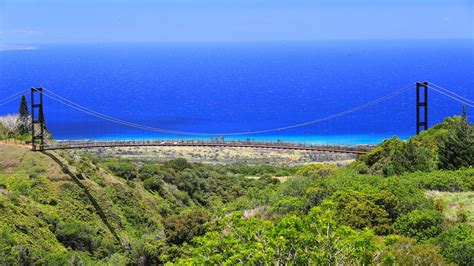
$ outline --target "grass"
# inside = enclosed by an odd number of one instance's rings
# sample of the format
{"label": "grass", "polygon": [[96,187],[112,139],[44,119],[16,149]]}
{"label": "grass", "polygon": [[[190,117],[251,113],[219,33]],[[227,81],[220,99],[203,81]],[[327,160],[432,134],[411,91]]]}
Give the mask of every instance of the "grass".
{"label": "grass", "polygon": [[427,194],[435,199],[438,205],[438,206],[442,207],[445,218],[447,221],[454,222],[459,221],[463,212],[466,216],[467,220],[466,222],[472,226],[474,226],[474,191],[460,192],[448,192],[432,191],[428,191]]}

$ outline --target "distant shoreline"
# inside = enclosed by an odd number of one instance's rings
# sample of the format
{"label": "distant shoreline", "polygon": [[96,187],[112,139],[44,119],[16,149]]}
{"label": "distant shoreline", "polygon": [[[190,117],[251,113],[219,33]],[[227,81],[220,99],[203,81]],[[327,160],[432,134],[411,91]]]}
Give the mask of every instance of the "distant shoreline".
{"label": "distant shoreline", "polygon": [[34,50],[38,48],[33,46],[28,46],[10,45],[0,45],[0,51],[13,51],[30,50]]}
{"label": "distant shoreline", "polygon": [[[249,136],[226,136],[224,140],[244,141],[248,139],[258,141],[275,142],[279,141],[286,142],[290,142],[302,144],[321,145],[349,145],[353,146],[360,145],[373,145],[381,143],[384,140],[396,136],[402,139],[407,139],[410,135],[400,134],[354,134],[346,135],[337,134],[333,135],[271,135]],[[111,140],[109,141],[120,140],[189,140],[193,139],[198,140],[203,140],[220,139],[219,136],[208,137],[202,136],[186,136],[164,135],[151,136],[129,135],[113,135],[109,136],[97,136],[81,139],[86,141],[86,139],[104,141]],[[68,138],[62,137],[57,139],[58,141],[67,140],[80,140],[77,138]]]}

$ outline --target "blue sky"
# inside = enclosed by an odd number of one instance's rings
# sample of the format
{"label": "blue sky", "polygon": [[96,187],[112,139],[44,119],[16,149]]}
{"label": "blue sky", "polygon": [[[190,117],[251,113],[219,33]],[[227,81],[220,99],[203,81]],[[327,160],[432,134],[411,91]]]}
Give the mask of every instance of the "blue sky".
{"label": "blue sky", "polygon": [[435,39],[474,38],[473,14],[474,0],[128,0],[0,0],[0,44],[13,44],[73,42],[162,42],[175,41],[184,42],[207,41],[251,41],[296,40],[365,39]]}

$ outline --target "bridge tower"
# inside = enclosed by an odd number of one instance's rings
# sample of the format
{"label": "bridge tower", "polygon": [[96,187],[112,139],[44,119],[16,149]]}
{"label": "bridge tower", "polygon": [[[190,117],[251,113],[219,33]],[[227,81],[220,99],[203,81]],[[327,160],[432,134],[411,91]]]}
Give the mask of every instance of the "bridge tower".
{"label": "bridge tower", "polygon": [[[31,125],[32,147],[32,151],[39,151],[43,150],[44,146],[44,137],[45,125],[43,107],[43,88],[31,88]],[[39,94],[39,101],[38,104],[35,100],[35,94]],[[36,113],[35,110],[39,110]]]}
{"label": "bridge tower", "polygon": [[[416,85],[416,134],[418,135],[421,131],[422,130],[426,130],[428,127],[428,82],[417,82]],[[420,114],[423,110],[423,120],[420,120]],[[421,97],[421,89],[423,89],[423,97]]]}

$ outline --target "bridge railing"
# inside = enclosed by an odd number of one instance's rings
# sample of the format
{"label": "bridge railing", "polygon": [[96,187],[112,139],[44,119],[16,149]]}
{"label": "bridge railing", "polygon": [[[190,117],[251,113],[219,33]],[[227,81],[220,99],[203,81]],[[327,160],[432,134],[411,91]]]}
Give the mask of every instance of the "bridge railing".
{"label": "bridge railing", "polygon": [[50,142],[45,145],[44,149],[48,150],[61,149],[88,148],[111,147],[142,146],[203,146],[226,147],[244,147],[286,149],[315,149],[324,150],[364,152],[369,150],[374,146],[368,145],[330,145],[310,144],[279,141],[267,141],[245,140],[224,140],[224,141],[216,139],[208,140],[203,140],[189,139],[185,140],[179,139],[168,139],[166,140],[66,140]]}

